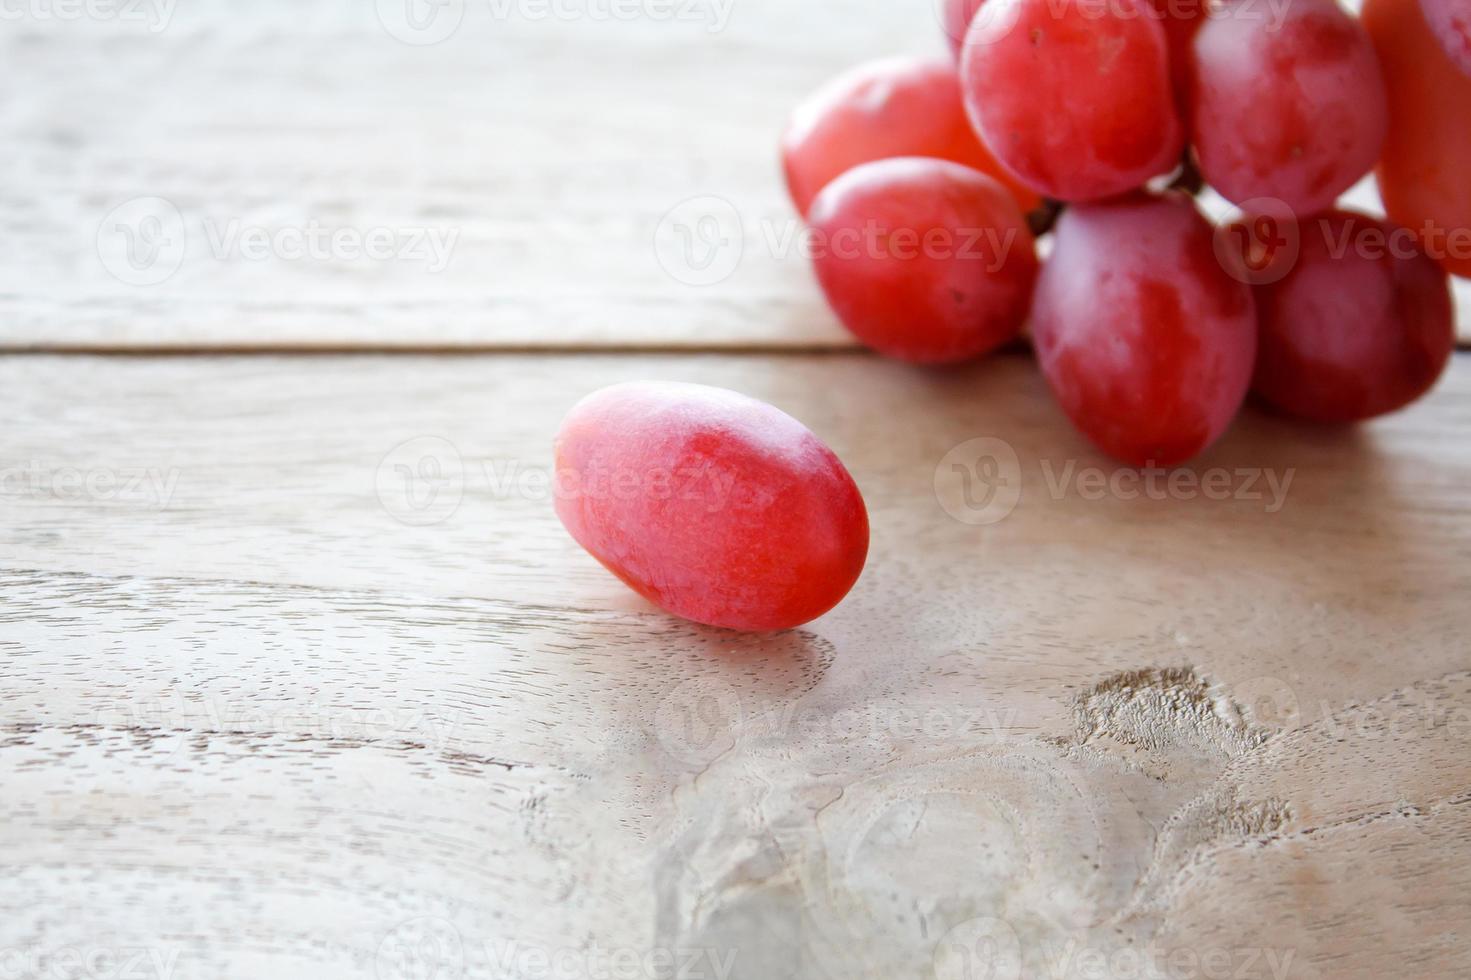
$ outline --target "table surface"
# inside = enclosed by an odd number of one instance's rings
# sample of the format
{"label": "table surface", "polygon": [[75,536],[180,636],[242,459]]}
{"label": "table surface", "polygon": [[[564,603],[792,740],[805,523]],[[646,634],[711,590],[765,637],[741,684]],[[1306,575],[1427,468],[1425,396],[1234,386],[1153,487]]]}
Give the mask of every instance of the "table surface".
{"label": "table surface", "polygon": [[[823,309],[800,258],[770,244],[788,217],[769,151],[785,107],[842,64],[893,50],[938,50],[926,2],[688,3],[686,20],[526,16],[527,5],[466,4],[456,34],[431,47],[397,42],[368,4],[263,2],[180,5],[157,32],[124,19],[23,19],[0,33],[0,56],[29,94],[0,104],[7,160],[0,373],[8,420],[0,446],[0,978],[736,978],[1452,978],[1471,974],[1471,604],[1471,353],[1459,353],[1435,393],[1407,411],[1349,430],[1301,426],[1249,408],[1220,444],[1175,474],[1118,468],[1069,428],[1024,350],[944,371],[918,371],[854,351]],[[551,511],[549,437],[572,402],[595,387],[638,377],[735,387],[786,409],[828,441],[853,471],[872,511],[871,563],[847,602],[804,629],[755,638],[674,621],[633,596],[568,539]],[[314,218],[331,227],[459,230],[445,269],[343,257],[254,260],[217,242],[231,228],[299,229]],[[679,201],[710,196],[734,204],[745,228],[740,261],[707,286],[653,245]],[[141,196],[177,207],[187,235],[147,223],[155,203],[118,213],[145,237],[163,228],[162,264],[119,266],[98,232],[118,205]]]}

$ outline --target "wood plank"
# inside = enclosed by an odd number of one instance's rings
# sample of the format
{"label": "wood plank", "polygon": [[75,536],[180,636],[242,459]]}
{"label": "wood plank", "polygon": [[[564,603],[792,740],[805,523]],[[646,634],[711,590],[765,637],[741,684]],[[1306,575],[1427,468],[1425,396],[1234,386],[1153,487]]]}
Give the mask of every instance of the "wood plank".
{"label": "wood plank", "polygon": [[[1094,492],[1087,471],[1121,479],[1068,428],[1022,355],[935,374],[839,354],[769,358],[735,356],[0,358],[10,419],[0,449],[0,969],[99,953],[169,978],[596,976],[616,956],[693,956],[706,977],[957,977],[959,952],[995,950],[995,976],[1154,976],[1128,960],[1144,949],[1243,977],[1380,978],[1391,962],[1419,977],[1461,977],[1471,965],[1471,911],[1457,875],[1468,854],[1471,511],[1471,358],[1459,357],[1438,392],[1409,411],[1351,431],[1310,429],[1251,412],[1189,474],[1223,473],[1228,500],[1177,485],[1173,493]],[[538,480],[559,415],[588,389],[635,377],[683,378],[747,390],[802,417],[848,461],[872,508],[871,566],[843,606],[800,631],[756,639],[674,622],[630,595],[564,536]],[[968,502],[948,463],[979,463],[985,449],[1021,494]]]}
{"label": "wood plank", "polygon": [[[401,25],[399,0],[350,4],[334,0],[260,0],[247,5],[218,3],[97,5],[119,16],[78,19],[24,12],[0,33],[0,58],[26,98],[0,109],[0,222],[0,349],[574,347],[851,348],[811,280],[776,162],[777,137],[792,106],[827,77],[868,57],[943,50],[931,0],[884,3],[854,0],[680,0],[674,20],[649,16],[663,1],[584,0],[547,7],[541,0],[479,0],[441,5],[444,25],[460,13],[460,28],[438,45],[401,44],[384,24]],[[359,237],[312,254],[302,235],[340,232]],[[382,228],[388,236],[374,246],[397,260],[366,258],[366,238]],[[1462,311],[1471,311],[1471,284],[1461,283]],[[256,231],[271,237],[254,258]]]}
{"label": "wood plank", "polygon": [[[921,3],[882,5],[816,0],[797,12],[784,0],[695,0],[677,3],[479,1],[444,5],[443,24],[462,14],[459,30],[436,46],[403,44],[384,27],[402,17],[402,3],[267,0],[249,4],[179,4],[161,31],[144,22],[24,19],[0,36],[0,57],[31,97],[5,110],[3,150],[15,172],[0,197],[6,228],[0,342],[9,347],[579,346],[616,345],[847,347],[850,340],[826,312],[788,235],[797,229],[780,180],[775,141],[794,100],[848,63],[899,49],[942,50],[935,20]],[[393,250],[421,231],[452,245],[445,264],[427,241],[400,261],[374,261],[339,250],[326,259],[250,258],[232,231],[294,232],[314,223],[327,230],[394,230]],[[675,219],[696,226],[706,204],[743,221],[743,249],[716,248],[717,263],[740,260],[728,278],[708,286],[682,255]],[[120,282],[98,254],[99,228],[125,225],[141,236],[150,217],[169,242],[142,273],[128,269],[123,232],[108,233],[109,263],[127,279],[169,278],[155,285]],[[637,14],[675,8],[673,21]]]}

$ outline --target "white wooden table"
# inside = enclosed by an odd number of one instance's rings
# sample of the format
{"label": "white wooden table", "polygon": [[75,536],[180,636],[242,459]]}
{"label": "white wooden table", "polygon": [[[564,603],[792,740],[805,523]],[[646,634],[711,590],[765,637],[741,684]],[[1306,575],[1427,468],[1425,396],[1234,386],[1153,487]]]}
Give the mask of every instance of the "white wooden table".
{"label": "white wooden table", "polygon": [[[127,19],[26,17],[1,24],[0,57],[20,93],[0,105],[10,177],[0,195],[0,385],[7,422],[0,437],[0,978],[803,978],[1460,977],[1471,973],[1471,442],[1471,354],[1460,353],[1436,393],[1408,411],[1347,432],[1303,427],[1252,410],[1181,478],[1119,470],[1070,430],[1024,351],[947,372],[918,372],[853,351],[780,235],[789,219],[771,155],[786,106],[842,64],[893,50],[939,50],[926,2],[739,0],[718,32],[699,21],[529,19],[521,6],[468,5],[457,32],[432,47],[399,42],[366,2],[179,3],[162,31]],[[550,437],[566,407],[594,387],[650,376],[725,385],[773,402],[805,421],[844,457],[871,505],[871,565],[847,602],[804,630],[749,638],[672,621],[629,593],[567,539],[549,505]],[[668,213],[684,200],[729,201],[741,218],[741,252],[685,253]],[[279,254],[314,228],[391,231],[397,259]],[[432,230],[459,237],[435,270]],[[252,228],[272,239],[262,260],[244,252]],[[967,488],[951,463],[996,477]]]}

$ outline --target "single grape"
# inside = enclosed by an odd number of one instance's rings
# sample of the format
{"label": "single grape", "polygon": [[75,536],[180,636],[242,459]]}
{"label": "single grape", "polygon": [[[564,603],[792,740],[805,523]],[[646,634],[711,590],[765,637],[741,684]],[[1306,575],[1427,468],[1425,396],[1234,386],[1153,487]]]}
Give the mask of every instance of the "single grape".
{"label": "single grape", "polygon": [[1087,201],[1122,194],[1176,167],[1184,140],[1172,94],[1166,34],[1146,0],[1113,0],[1105,5],[1089,0],[989,0],[971,26],[962,51],[961,78],[967,112],[985,144],[1004,166],[1040,194],[1066,201]]}
{"label": "single grape", "polygon": [[1354,212],[1334,211],[1318,215],[1300,225],[1300,251],[1294,266],[1280,281],[1256,287],[1260,326],[1258,359],[1253,387],[1266,401],[1289,414],[1325,423],[1363,420],[1401,408],[1423,395],[1446,369],[1455,340],[1453,307],[1447,273],[1421,252],[1413,232]]}
{"label": "single grape", "polygon": [[1471,76],[1471,0],[1421,0],[1422,12],[1445,53],[1464,74]]}
{"label": "single grape", "polygon": [[1038,280],[1033,313],[1033,336],[1043,373],[1073,423],[1103,450],[1134,465],[1175,465],[1200,453],[1221,435],[1237,412],[1248,389],[1256,346],[1256,321],[1252,295],[1239,267],[1228,269],[1216,258],[1212,228],[1187,197],[1173,194],[1157,197],[1140,194],[1115,202],[1069,208],[1057,224],[1054,249]]}
{"label": "single grape", "polygon": [[1390,219],[1416,232],[1426,253],[1455,275],[1471,277],[1471,157],[1471,79],[1457,69],[1434,38],[1415,0],[1369,0],[1362,15],[1382,60],[1389,91],[1390,129],[1376,177]]}
{"label": "single grape", "polygon": [[955,66],[944,59],[887,58],[861,65],[832,80],[801,104],[793,115],[782,139],[783,164],[789,191],[798,211],[805,216],[816,193],[839,175],[859,164],[892,157],[917,156],[953,160],[996,177],[1013,188],[1023,209],[1035,206],[1036,197],[1005,172],[977,139],[965,115]]}
{"label": "single grape", "polygon": [[810,215],[814,268],[830,305],[841,320],[861,341],[887,356],[916,363],[942,363],[963,360],[991,350],[1016,337],[1024,326],[1037,269],[1034,239],[1017,204],[998,182],[979,172],[944,160],[897,158],[860,165],[828,185],[813,203]]}
{"label": "single grape", "polygon": [[1360,23],[1331,0],[1299,0],[1282,8],[1281,23],[1265,6],[1245,0],[1235,0],[1207,19],[1194,38],[1190,89],[1192,142],[1204,177],[1222,196],[1239,205],[1256,198],[1278,198],[1301,217],[1324,209],[1375,165],[1383,146],[1387,123],[1385,87],[1372,44]]}
{"label": "single grape", "polygon": [[631,588],[667,612],[701,623],[751,632],[793,628],[827,612],[849,592],[864,566],[870,537],[866,508],[856,485],[838,458],[802,424],[770,405],[732,391],[695,384],[642,382],[616,385],[591,394],[572,409],[556,437],[556,513],[573,538]]}
{"label": "single grape", "polygon": [[941,0],[941,22],[948,43],[954,55],[958,58],[968,29],[984,0]]}

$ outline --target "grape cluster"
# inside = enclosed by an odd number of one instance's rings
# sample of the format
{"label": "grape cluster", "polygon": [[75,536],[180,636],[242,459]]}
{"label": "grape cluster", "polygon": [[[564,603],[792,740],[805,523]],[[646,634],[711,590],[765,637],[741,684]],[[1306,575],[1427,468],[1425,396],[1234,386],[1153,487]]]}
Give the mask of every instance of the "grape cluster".
{"label": "grape cluster", "polygon": [[[860,340],[886,356],[926,365],[978,357],[1015,339],[1030,321],[1037,361],[1068,417],[1101,449],[1132,464],[1176,465],[1202,452],[1227,429],[1249,392],[1283,413],[1320,422],[1354,422],[1401,408],[1425,393],[1445,370],[1455,339],[1449,275],[1471,273],[1471,0],[1369,0],[1361,18],[1328,0],[1292,0],[1274,7],[1249,0],[941,0],[953,58],[891,58],[861,66],[828,83],[797,109],[782,139],[783,164],[792,199],[812,229],[815,275],[837,316]],[[1340,195],[1374,169],[1389,219],[1336,209]],[[1236,206],[1241,218],[1218,228],[1193,200],[1207,185]]]}

